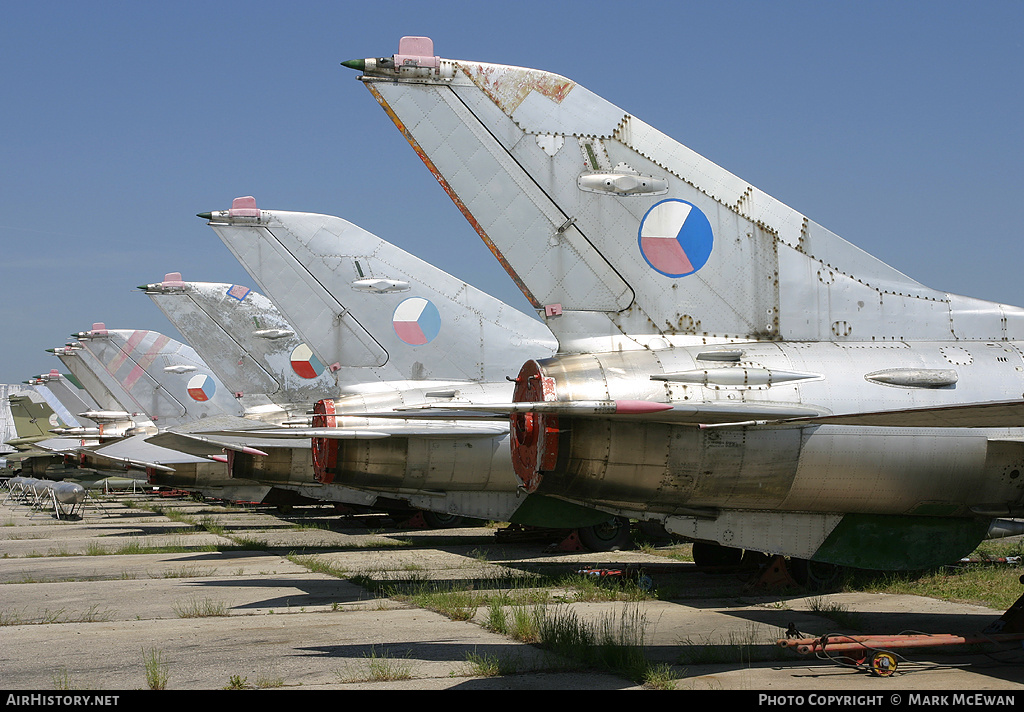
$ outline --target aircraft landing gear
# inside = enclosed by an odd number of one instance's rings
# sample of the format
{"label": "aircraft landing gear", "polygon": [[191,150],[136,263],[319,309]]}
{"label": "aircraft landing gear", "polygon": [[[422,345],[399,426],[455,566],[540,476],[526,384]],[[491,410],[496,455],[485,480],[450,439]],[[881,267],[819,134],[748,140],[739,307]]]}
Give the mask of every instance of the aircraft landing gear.
{"label": "aircraft landing gear", "polygon": [[802,587],[812,591],[822,591],[837,586],[842,580],[845,571],[844,567],[833,564],[797,558],[790,558],[787,565],[792,578]]}
{"label": "aircraft landing gear", "polygon": [[629,547],[632,540],[629,520],[623,517],[614,517],[606,522],[592,526],[577,528],[577,534],[580,542],[583,546],[592,551],[618,551]]}
{"label": "aircraft landing gear", "polygon": [[452,528],[465,526],[467,521],[464,517],[454,514],[437,512],[424,510],[422,514],[427,526],[434,529]]}

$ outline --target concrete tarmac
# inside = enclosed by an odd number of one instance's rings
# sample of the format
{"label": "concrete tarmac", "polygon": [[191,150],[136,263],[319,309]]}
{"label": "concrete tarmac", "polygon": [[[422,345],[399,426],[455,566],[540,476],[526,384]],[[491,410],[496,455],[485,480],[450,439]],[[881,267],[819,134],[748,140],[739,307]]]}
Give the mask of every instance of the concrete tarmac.
{"label": "concrete tarmac", "polygon": [[[550,617],[627,630],[649,661],[661,664],[674,689],[886,694],[908,691],[1024,691],[1024,656],[1019,642],[977,652],[960,647],[899,649],[897,673],[883,678],[837,660],[806,657],[775,645],[793,625],[808,637],[849,631],[820,611],[831,608],[855,616],[860,631],[977,634],[1000,617],[1001,611],[914,596],[858,593],[817,594],[752,589],[737,573],[702,572],[692,564],[666,557],[659,549],[597,553],[560,550],[549,540],[508,540],[486,526],[443,530],[398,529],[384,515],[339,516],[327,507],[297,508],[285,514],[266,508],[238,508],[150,494],[94,495],[79,518],[66,518],[8,499],[0,507],[0,690],[141,690],[163,677],[168,690],[214,690],[232,686],[281,690],[388,689],[568,690],[585,691],[646,689],[627,675],[596,671],[488,628],[493,609],[482,604],[460,621],[380,591],[383,582],[474,582],[474,589],[506,589],[534,574],[556,575],[593,567],[606,573],[628,565],[642,566],[658,593],[642,600],[580,600],[572,588],[550,588],[543,606]],[[501,674],[484,674],[480,661],[500,663]]]}

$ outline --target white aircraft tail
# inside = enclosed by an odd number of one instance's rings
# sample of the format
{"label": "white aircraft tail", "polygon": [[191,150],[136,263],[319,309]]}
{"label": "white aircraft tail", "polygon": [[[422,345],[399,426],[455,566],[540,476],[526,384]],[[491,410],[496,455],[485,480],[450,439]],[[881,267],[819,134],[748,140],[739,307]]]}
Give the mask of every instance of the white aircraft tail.
{"label": "white aircraft tail", "polygon": [[314,355],[267,297],[242,285],[182,281],[180,273],[168,273],[163,281],[141,287],[217,376],[227,389],[235,394],[246,408],[263,408],[272,403],[303,416],[314,401],[337,395],[337,387],[333,376]]}
{"label": "white aircraft tail", "polygon": [[222,384],[192,348],[155,331],[108,329],[99,322],[89,331],[75,334],[81,344],[80,359],[96,379],[102,382],[107,391],[116,395],[127,412],[145,414],[160,429],[194,421],[214,415],[242,415],[242,409],[232,393]]}
{"label": "white aircraft tail", "polygon": [[341,218],[320,214],[259,210],[253,197],[235,199],[231,210],[201,214],[310,348],[317,361],[334,374],[342,388],[375,382],[494,381],[516,373],[523,359],[552,354],[557,344],[545,325]]}
{"label": "white aircraft tail", "polygon": [[[96,403],[99,410],[125,412],[137,417],[146,418],[141,412],[134,413],[129,409],[130,399],[119,383],[103,376],[104,370],[91,353],[83,349],[81,342],[69,342],[64,346],[46,350],[55,354],[76,380],[81,383],[88,394]],[[94,323],[94,328],[102,325]]]}
{"label": "white aircraft tail", "polygon": [[534,69],[437,58],[428,38],[405,38],[395,58],[353,60],[344,64],[363,71],[361,79],[552,329],[564,351],[589,351],[662,346],[720,340],[887,341],[953,339],[1024,339],[1024,310],[949,294],[925,287],[566,77]]}

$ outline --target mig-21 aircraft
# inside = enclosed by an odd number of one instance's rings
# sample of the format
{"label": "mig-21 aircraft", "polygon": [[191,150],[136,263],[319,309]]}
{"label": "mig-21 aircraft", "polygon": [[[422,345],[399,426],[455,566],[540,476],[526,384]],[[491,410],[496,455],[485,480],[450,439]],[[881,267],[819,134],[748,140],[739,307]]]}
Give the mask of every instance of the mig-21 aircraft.
{"label": "mig-21 aircraft", "polygon": [[511,400],[500,407],[453,401],[445,407],[510,419],[512,460],[524,491],[661,524],[669,531],[698,542],[694,555],[706,561],[734,560],[743,549],[789,556],[794,569],[810,569],[810,562],[870,569],[911,569],[954,561],[973,550],[997,518],[1024,516],[1024,309],[933,290],[911,279],[569,78],[536,69],[440,58],[427,37],[405,37],[397,55],[346,61],[530,301],[558,339],[559,353],[523,361]]}
{"label": "mig-21 aircraft", "polygon": [[[254,479],[296,492],[313,500],[386,511],[401,522],[421,518],[427,527],[450,526],[460,523],[463,518],[446,513],[444,498],[426,497],[426,503],[439,511],[414,509],[396,493],[354,489],[337,482],[318,482],[314,477],[309,434],[305,429],[311,425],[310,411],[315,402],[338,395],[337,372],[326,368],[267,297],[251,289],[235,284],[182,281],[180,273],[169,273],[162,282],[140,286],[245,408],[247,417],[261,422],[248,424],[250,431],[262,427],[304,428],[300,437],[260,445],[266,455],[229,453],[229,469],[233,476]],[[173,429],[150,438],[149,442],[202,455],[195,442],[185,440]],[[361,307],[354,310],[361,323],[371,328],[391,325],[391,314]],[[509,476],[505,489],[514,492],[514,479]],[[241,430],[245,437],[254,433]]]}
{"label": "mig-21 aircraft", "polygon": [[[508,401],[514,385],[508,379],[524,358],[554,354],[556,343],[544,324],[341,218],[321,214],[259,209],[251,196],[235,199],[230,210],[201,213],[311,351],[316,364],[331,371],[338,381],[337,396],[316,401],[311,427],[251,431],[256,437],[311,438],[315,481],[389,494],[421,509],[556,529],[575,530],[582,545],[598,550],[623,545],[629,536],[628,523],[601,511],[519,491],[509,457],[508,424],[449,418],[437,423],[407,420],[393,414],[394,407],[428,403]],[[267,471],[269,463],[236,454],[234,465],[249,462]],[[385,419],[352,416],[363,412],[392,415]],[[210,436],[240,435],[232,430]]]}
{"label": "mig-21 aircraft", "polygon": [[[73,334],[76,340],[63,347],[51,349],[104,410],[91,415],[132,423],[115,438],[102,437],[100,444],[63,450],[75,456],[81,464],[108,470],[121,469],[139,473],[153,485],[196,491],[208,497],[239,501],[276,501],[271,487],[262,483],[229,478],[224,450],[252,450],[246,445],[227,441],[214,443],[203,437],[204,452],[196,454],[147,442],[148,438],[177,427],[186,433],[194,423],[233,422],[242,419],[243,409],[191,347],[152,330],[109,329],[102,323],[95,323],[91,329]],[[292,501],[290,492],[283,501]]]}

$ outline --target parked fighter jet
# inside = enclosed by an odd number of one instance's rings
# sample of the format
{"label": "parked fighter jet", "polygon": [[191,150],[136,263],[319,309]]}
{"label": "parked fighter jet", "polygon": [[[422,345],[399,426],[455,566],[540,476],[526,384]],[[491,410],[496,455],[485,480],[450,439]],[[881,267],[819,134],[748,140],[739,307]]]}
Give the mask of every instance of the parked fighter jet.
{"label": "parked fighter jet", "polygon": [[22,470],[42,476],[63,477],[63,472],[48,472],[48,468],[65,460],[62,454],[71,449],[99,443],[100,428],[96,422],[82,418],[81,414],[98,409],[91,398],[53,368],[50,373],[37,376],[26,380],[27,390],[19,396],[12,396],[12,403],[16,403],[16,409],[24,414],[19,430],[29,437],[21,437],[10,442],[21,445],[32,443],[31,448],[24,450],[17,459]]}
{"label": "parked fighter jet", "polygon": [[[155,331],[107,329],[103,323],[96,323],[90,330],[74,334],[77,340],[70,345],[52,350],[105,410],[93,415],[133,419],[134,426],[124,433],[125,437],[94,447],[79,447],[72,449],[80,463],[96,467],[143,472],[151,484],[200,492],[206,496],[239,501],[267,501],[276,494],[271,486],[253,481],[229,477],[223,453],[225,449],[251,450],[244,444],[189,436],[189,429],[196,423],[225,425],[241,420],[242,409],[192,348]],[[147,438],[173,427],[181,431],[181,437],[203,444],[202,454],[193,454],[147,442]]]}
{"label": "parked fighter jet", "polygon": [[528,359],[520,369],[512,402],[493,411],[511,419],[513,463],[524,489],[630,517],[660,522],[672,532],[713,545],[699,550],[729,557],[744,549],[789,555],[800,566],[810,561],[874,569],[909,569],[959,559],[984,538],[994,517],[1024,515],[1024,309],[940,292],[918,283],[571,80],[542,70],[438,58],[428,38],[402,38],[398,55],[345,62],[359,77],[558,337],[560,354]]}
{"label": "parked fighter jet", "polygon": [[67,413],[63,418],[55,411],[50,401],[56,402],[52,395],[30,386],[3,386],[3,392],[10,414],[14,436],[5,440],[6,445],[16,448],[33,444],[53,437],[51,429],[77,424]]}
{"label": "parked fighter jet", "polygon": [[14,416],[8,396],[15,395],[24,390],[24,386],[18,385],[0,384],[0,454],[13,452],[17,449],[13,446],[6,444],[7,440],[18,437]]}
{"label": "parked fighter jet", "polygon": [[[545,325],[341,218],[318,214],[260,210],[252,197],[235,199],[231,210],[201,213],[311,350],[314,361],[337,377],[339,397],[316,402],[312,427],[254,432],[263,437],[312,437],[314,476],[318,482],[383,493],[400,498],[421,509],[556,528],[577,529],[584,544],[596,549],[621,544],[629,531],[608,514],[539,496],[524,497],[518,490],[509,459],[507,423],[485,423],[448,418],[446,423],[356,418],[350,412],[390,413],[398,405],[471,400],[476,403],[501,402],[511,398],[513,384],[506,379],[524,358],[554,353],[555,342]],[[266,470],[270,463],[235,455],[235,467],[250,460]]]}
{"label": "parked fighter jet", "polygon": [[41,476],[47,468],[62,461],[60,457],[37,445],[54,437],[48,430],[68,425],[68,421],[62,420],[40,392],[32,386],[0,384],[0,393],[2,412],[0,432],[3,436],[4,467],[17,468]]}
{"label": "parked fighter jet", "polygon": [[[247,417],[258,421],[249,427],[280,425],[292,429],[311,426],[309,412],[314,402],[337,395],[336,373],[326,368],[267,297],[242,285],[182,281],[180,273],[169,273],[162,282],[140,286],[245,408]],[[439,511],[411,509],[399,494],[389,497],[379,492],[353,489],[338,482],[319,483],[314,477],[309,435],[304,429],[302,437],[279,440],[281,447],[262,445],[267,455],[232,454],[229,467],[234,475],[254,479],[302,494],[312,499],[389,511],[396,517],[422,516],[427,526],[447,526],[458,523],[462,518],[446,514],[444,498],[430,497],[425,502]],[[194,442],[183,442],[174,429],[150,438],[150,442],[199,454]],[[375,315],[364,308],[354,310],[353,315],[371,330],[385,321],[390,329],[391,313]],[[509,476],[505,489],[514,492],[514,479]]]}
{"label": "parked fighter jet", "polygon": [[318,361],[267,297],[245,286],[234,284],[183,281],[180,273],[168,273],[161,282],[139,286],[168,319],[241,406],[245,415],[268,423],[309,425],[308,410],[315,401],[333,394],[337,388],[335,376]]}
{"label": "parked fighter jet", "polygon": [[[23,386],[0,386],[0,393],[11,393],[3,402],[10,408],[14,433],[5,440],[18,448],[16,452],[6,454],[2,466],[23,474],[51,483],[61,480],[72,480],[78,484],[88,484],[108,479],[108,475],[91,469],[78,467],[77,463],[68,461],[63,453],[88,441],[78,437],[71,438],[53,435],[54,431],[82,429],[82,425],[55,396],[48,386],[59,386],[58,378],[50,376],[47,383],[36,382]],[[69,487],[58,490],[63,494],[77,489]]]}
{"label": "parked fighter jet", "polygon": [[[79,341],[73,341],[46,351],[54,353],[97,406],[80,414],[101,426],[103,436],[121,437],[128,431],[136,432],[148,429],[156,431],[150,418],[140,410],[126,410],[131,399],[123,386],[108,374],[104,365],[97,361],[96,356]],[[91,332],[102,333],[107,329],[103,323],[94,323]]]}
{"label": "parked fighter jet", "polygon": [[102,433],[98,423],[84,416],[86,412],[99,410],[99,406],[80,385],[56,369],[52,369],[47,373],[38,375],[23,382],[34,387],[45,397],[48,392],[56,401],[50,403],[54,410],[65,423],[70,423],[69,427],[50,429],[58,435],[91,436],[96,437]]}

